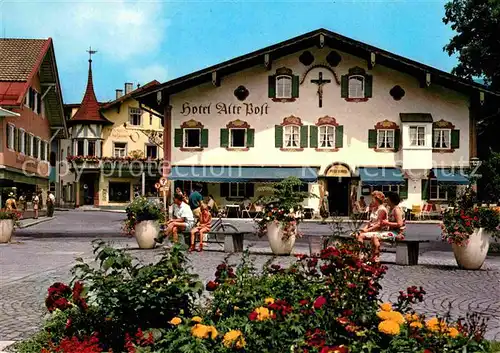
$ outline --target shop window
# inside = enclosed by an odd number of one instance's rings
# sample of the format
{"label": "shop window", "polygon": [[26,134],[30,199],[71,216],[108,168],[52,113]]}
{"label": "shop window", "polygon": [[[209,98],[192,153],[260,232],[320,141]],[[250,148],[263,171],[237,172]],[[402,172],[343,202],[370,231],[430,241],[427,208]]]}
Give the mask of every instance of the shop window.
{"label": "shop window", "polygon": [[109,201],[112,202],[116,202],[125,203],[130,202],[130,183],[126,182],[109,182]]}
{"label": "shop window", "polygon": [[448,199],[447,190],[446,186],[440,185],[436,179],[430,179],[430,190],[429,188],[430,196],[430,200],[446,200]]}
{"label": "shop window", "polygon": [[117,158],[125,158],[127,154],[127,143],[121,142],[115,142],[113,146],[113,156]]}
{"label": "shop window", "polygon": [[157,153],[158,149],[156,145],[147,145],[146,148],[146,158],[155,159],[157,159]]}

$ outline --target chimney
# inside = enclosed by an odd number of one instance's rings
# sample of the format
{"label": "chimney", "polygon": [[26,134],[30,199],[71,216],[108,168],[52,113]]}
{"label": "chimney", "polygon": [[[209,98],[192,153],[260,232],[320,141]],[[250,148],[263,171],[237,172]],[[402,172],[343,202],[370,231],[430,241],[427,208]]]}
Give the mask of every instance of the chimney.
{"label": "chimney", "polygon": [[116,89],[116,99],[118,99],[122,97],[123,95],[123,90],[121,89]]}
{"label": "chimney", "polygon": [[125,94],[129,94],[133,89],[133,83],[125,83]]}

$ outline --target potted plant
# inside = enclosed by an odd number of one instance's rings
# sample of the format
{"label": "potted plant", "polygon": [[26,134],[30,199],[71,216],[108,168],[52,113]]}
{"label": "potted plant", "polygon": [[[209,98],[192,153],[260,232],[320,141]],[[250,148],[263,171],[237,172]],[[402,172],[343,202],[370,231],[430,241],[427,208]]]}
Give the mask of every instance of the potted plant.
{"label": "potted plant", "polygon": [[141,196],[142,197],[137,197],[126,207],[127,218],[125,221],[124,229],[127,234],[134,235],[138,244],[139,248],[146,249],[154,248],[155,244],[154,238],[157,237],[160,230],[160,224],[164,219],[164,212],[161,205],[154,201]]}
{"label": "potted plant", "polygon": [[0,243],[6,243],[10,242],[13,233],[14,227],[18,222],[21,217],[21,213],[17,211],[13,211],[2,209],[0,212]]}
{"label": "potted plant", "polygon": [[268,195],[260,198],[260,202],[264,204],[263,217],[257,221],[258,233],[261,236],[267,235],[272,252],[277,255],[289,255],[291,252],[295,243],[296,237],[300,235],[297,230],[297,225],[300,220],[299,213],[302,209],[302,203],[305,199],[316,196],[305,191],[299,191],[303,181],[295,177],[289,177],[281,181],[270,185],[259,188],[259,191]]}
{"label": "potted plant", "polygon": [[494,238],[498,237],[498,229],[500,222],[500,216],[497,208],[479,207],[474,205],[475,194],[471,187],[468,187],[451,208],[444,212],[442,226],[442,239],[452,245],[455,258],[459,267],[468,270],[475,270],[480,269],[486,258],[489,248],[490,237]]}

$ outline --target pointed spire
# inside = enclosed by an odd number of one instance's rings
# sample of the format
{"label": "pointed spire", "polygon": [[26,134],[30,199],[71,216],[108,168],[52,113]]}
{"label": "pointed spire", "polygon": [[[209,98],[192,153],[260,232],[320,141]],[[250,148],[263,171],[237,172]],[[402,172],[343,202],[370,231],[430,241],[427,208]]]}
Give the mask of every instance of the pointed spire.
{"label": "pointed spire", "polygon": [[89,55],[89,60],[88,78],[86,90],[81,104],[78,110],[74,116],[69,120],[69,123],[99,123],[106,124],[111,123],[100,113],[100,107],[95,94],[93,85],[92,64],[92,55],[97,52],[90,47],[88,51]]}

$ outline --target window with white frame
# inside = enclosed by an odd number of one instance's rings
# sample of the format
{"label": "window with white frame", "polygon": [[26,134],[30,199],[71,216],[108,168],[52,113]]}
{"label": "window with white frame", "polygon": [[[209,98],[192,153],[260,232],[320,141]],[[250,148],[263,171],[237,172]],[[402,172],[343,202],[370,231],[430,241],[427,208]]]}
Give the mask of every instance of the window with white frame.
{"label": "window with white frame", "polygon": [[283,127],[284,141],[284,147],[289,148],[296,148],[300,147],[300,127],[295,125],[287,125]]}
{"label": "window with white frame", "polygon": [[115,142],[113,146],[113,156],[115,157],[122,158],[126,157],[127,153],[127,143],[123,142]]}
{"label": "window with white frame", "polygon": [[351,75],[350,77],[349,75],[348,88],[348,97],[351,98],[363,98],[365,97],[364,92],[365,86],[364,77],[360,75]]}
{"label": "window with white frame", "polygon": [[380,129],[382,130],[377,130],[377,148],[380,149],[393,149],[395,145],[394,144],[394,136],[395,130],[391,129],[392,130],[386,130]]}
{"label": "window with white frame", "polygon": [[94,140],[88,140],[88,151],[87,155],[92,156],[96,156],[96,141]]}
{"label": "window with white frame", "polygon": [[246,146],[246,129],[233,128],[229,130],[230,132],[230,147],[237,148],[247,147]]}
{"label": "window with white frame", "polygon": [[430,195],[429,195],[431,200],[447,200],[447,191],[445,186],[439,185],[438,181],[435,179],[430,179]]}
{"label": "window with white frame", "polygon": [[142,113],[140,108],[129,108],[129,123],[134,126],[140,126],[141,124],[141,115]]}
{"label": "window with white frame", "polygon": [[319,147],[322,148],[334,148],[335,146],[335,127],[330,125],[323,125],[318,127],[318,135]]}
{"label": "window with white frame", "polygon": [[35,138],[33,134],[29,134],[27,150],[29,156],[33,157],[34,155],[34,150]]}
{"label": "window with white frame", "polygon": [[189,148],[197,148],[201,147],[201,129],[197,128],[185,128],[187,129],[183,129],[184,137],[184,147]]}
{"label": "window with white frame", "polygon": [[276,98],[291,98],[292,96],[292,77],[287,75],[280,75],[276,77]]}
{"label": "window with white frame", "polygon": [[409,128],[410,140],[410,146],[425,146],[425,136],[426,132],[425,130],[425,126],[410,126]]}
{"label": "window with white frame", "polygon": [[25,97],[24,104],[26,107],[30,107],[30,90],[28,90]]}
{"label": "window with white frame", "polygon": [[37,137],[35,137],[33,141],[33,157],[37,159],[40,157],[40,139]]}
{"label": "window with white frame", "polygon": [[155,159],[159,158],[158,157],[158,147],[155,145],[147,145],[146,148],[146,158]]}
{"label": "window with white frame", "polygon": [[84,156],[85,154],[84,150],[85,144],[84,140],[82,139],[76,141],[76,148],[75,155],[78,156]]}
{"label": "window with white frame", "polygon": [[38,104],[39,100],[38,99],[38,92],[34,91],[33,92],[33,110],[36,114],[37,113],[39,112],[38,108],[39,110]]}
{"label": "window with white frame", "polygon": [[45,141],[41,141],[40,155],[40,159],[43,161],[47,160],[46,149],[46,143]]}
{"label": "window with white frame", "polygon": [[24,135],[24,152],[26,156],[31,155],[31,153],[30,134],[25,132]]}
{"label": "window with white frame", "polygon": [[8,123],[6,132],[7,148],[10,149],[14,150],[14,145],[15,137],[14,139],[15,130],[15,126],[11,124],[9,124]]}
{"label": "window with white frame", "polygon": [[232,198],[243,198],[245,197],[246,189],[246,183],[229,183],[229,197]]}
{"label": "window with white frame", "polygon": [[450,149],[451,147],[451,129],[434,129],[433,140],[433,148],[438,149]]}
{"label": "window with white frame", "polygon": [[20,129],[19,132],[19,152],[23,154],[27,153],[26,152],[26,143],[25,145],[26,137],[26,133],[24,129]]}

